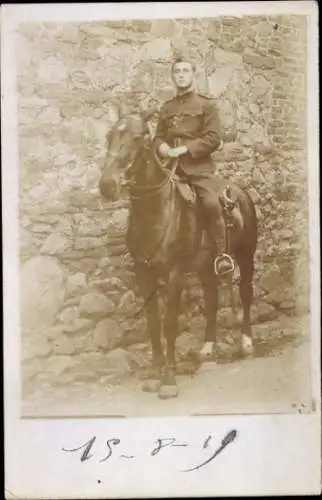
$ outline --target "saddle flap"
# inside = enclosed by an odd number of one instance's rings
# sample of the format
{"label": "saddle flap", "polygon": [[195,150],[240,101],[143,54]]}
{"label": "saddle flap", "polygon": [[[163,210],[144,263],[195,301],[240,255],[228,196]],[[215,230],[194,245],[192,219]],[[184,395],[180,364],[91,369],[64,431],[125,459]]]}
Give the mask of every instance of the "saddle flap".
{"label": "saddle flap", "polygon": [[195,206],[197,203],[197,197],[195,192],[191,186],[188,183],[178,180],[176,184],[176,186],[182,198],[188,203]]}

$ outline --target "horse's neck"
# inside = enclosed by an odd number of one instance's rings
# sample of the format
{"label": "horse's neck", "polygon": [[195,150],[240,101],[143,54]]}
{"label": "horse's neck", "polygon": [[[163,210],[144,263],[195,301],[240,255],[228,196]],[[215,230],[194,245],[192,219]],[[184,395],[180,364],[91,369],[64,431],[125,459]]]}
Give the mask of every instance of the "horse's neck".
{"label": "horse's neck", "polygon": [[138,167],[136,176],[135,177],[135,183],[137,187],[141,187],[146,189],[153,188],[162,183],[166,179],[166,175],[158,164],[156,158],[151,150],[146,150],[142,153],[137,155],[135,162]]}
{"label": "horse's neck", "polygon": [[134,167],[136,171],[132,193],[132,217],[136,219],[135,224],[147,224],[147,221],[157,220],[162,224],[167,215],[167,206],[171,201],[172,197],[171,190],[171,185],[167,181],[167,175],[158,163],[152,151],[147,151],[142,155],[137,157]]}

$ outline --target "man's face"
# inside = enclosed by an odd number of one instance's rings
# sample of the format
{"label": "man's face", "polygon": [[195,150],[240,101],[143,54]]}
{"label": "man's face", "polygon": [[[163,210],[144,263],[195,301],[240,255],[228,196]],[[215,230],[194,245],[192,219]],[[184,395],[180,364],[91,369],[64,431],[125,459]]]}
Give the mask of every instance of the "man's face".
{"label": "man's face", "polygon": [[175,86],[179,89],[184,89],[188,88],[192,85],[194,78],[194,73],[192,65],[188,62],[179,62],[174,65],[172,72],[172,76]]}

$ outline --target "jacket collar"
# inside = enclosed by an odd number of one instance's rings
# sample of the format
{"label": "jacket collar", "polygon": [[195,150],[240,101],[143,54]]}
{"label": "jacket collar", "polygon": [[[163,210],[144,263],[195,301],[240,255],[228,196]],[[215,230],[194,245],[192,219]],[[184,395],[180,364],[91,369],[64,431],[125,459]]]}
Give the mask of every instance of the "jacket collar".
{"label": "jacket collar", "polygon": [[190,97],[195,94],[195,89],[190,89],[183,93],[178,93],[176,94],[176,98],[180,100],[185,100],[189,98]]}

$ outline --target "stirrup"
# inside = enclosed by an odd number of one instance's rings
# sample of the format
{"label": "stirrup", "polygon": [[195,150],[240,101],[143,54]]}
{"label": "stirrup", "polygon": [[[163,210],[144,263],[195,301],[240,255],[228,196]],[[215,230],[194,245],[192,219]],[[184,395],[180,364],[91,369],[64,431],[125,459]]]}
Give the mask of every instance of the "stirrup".
{"label": "stirrup", "polygon": [[[223,253],[216,257],[216,258],[214,262],[214,266],[215,274],[218,276],[222,276],[233,272],[235,268],[234,260],[232,258],[229,254]],[[218,270],[218,261],[223,260],[221,259],[226,260],[226,262],[230,264],[230,266],[226,271],[219,273]]]}

